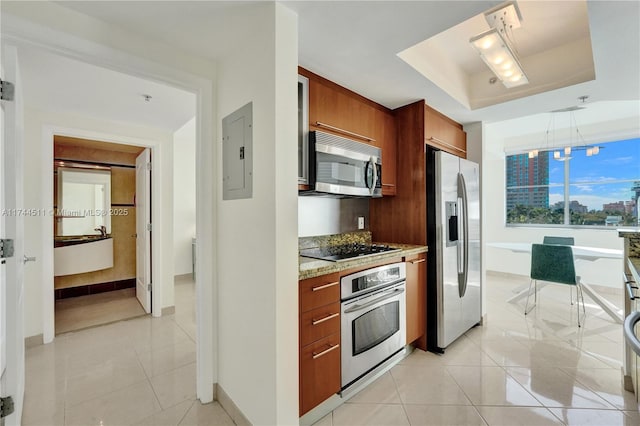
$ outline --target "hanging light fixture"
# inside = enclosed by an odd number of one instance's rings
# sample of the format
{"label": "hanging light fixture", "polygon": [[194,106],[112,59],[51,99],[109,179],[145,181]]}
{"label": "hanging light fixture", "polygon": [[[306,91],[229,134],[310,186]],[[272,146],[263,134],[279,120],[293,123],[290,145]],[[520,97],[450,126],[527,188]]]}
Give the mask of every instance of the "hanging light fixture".
{"label": "hanging light fixture", "polygon": [[[598,145],[591,145],[586,143],[579,129],[575,118],[574,111],[584,108],[582,107],[570,107],[559,110],[552,111],[546,131],[546,142],[544,151],[553,151],[553,159],[560,161],[566,161],[571,159],[573,154],[578,151],[585,151],[586,157],[591,157],[599,154],[602,147]],[[568,145],[556,147],[555,138],[555,114],[561,112],[569,112],[569,138]],[[528,152],[528,157],[532,159],[538,156],[539,149],[533,149]],[[579,98],[583,103],[587,96],[582,96]],[[552,138],[551,144],[549,141],[549,136],[551,132]]]}
{"label": "hanging light fixture", "polygon": [[521,15],[516,3],[512,0],[486,12],[485,18],[491,29],[473,37],[468,41],[479,54],[481,58],[506,88],[510,88],[528,84],[529,80],[525,74],[513,47],[509,42],[509,31],[520,27]]}
{"label": "hanging light fixture", "polygon": [[481,58],[506,88],[510,88],[528,84],[529,82],[515,54],[509,46],[507,42],[498,30],[494,28],[470,39],[470,43],[478,52]]}

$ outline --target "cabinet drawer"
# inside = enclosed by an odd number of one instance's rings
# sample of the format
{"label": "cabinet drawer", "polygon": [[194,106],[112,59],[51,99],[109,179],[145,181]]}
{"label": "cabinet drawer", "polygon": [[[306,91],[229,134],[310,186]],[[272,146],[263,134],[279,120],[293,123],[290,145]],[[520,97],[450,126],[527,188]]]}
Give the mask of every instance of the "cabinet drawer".
{"label": "cabinet drawer", "polygon": [[305,280],[299,281],[300,314],[319,307],[333,303],[340,300],[340,285],[338,272]]}
{"label": "cabinet drawer", "polygon": [[332,334],[340,332],[340,301],[311,310],[302,314],[300,320],[300,346],[305,346]]}
{"label": "cabinet drawer", "polygon": [[301,416],[334,394],[340,391],[341,382],[340,343],[340,334],[336,333],[318,341],[301,349],[300,358],[300,414]]}

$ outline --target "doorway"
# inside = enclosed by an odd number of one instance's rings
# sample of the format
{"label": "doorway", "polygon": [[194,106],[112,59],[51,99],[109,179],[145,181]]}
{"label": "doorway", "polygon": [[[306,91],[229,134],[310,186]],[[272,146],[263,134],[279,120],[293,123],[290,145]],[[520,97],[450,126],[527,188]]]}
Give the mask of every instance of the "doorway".
{"label": "doorway", "polygon": [[[213,384],[216,380],[216,355],[213,344],[216,338],[214,293],[216,285],[214,271],[216,222],[211,218],[218,188],[213,184],[216,173],[215,146],[209,142],[215,133],[215,126],[211,118],[215,116],[212,80],[175,69],[169,69],[122,52],[107,48],[101,51],[100,57],[95,56],[95,46],[80,39],[73,47],[60,44],[57,38],[43,38],[37,32],[30,32],[22,37],[29,42],[17,42],[20,54],[27,52],[36,44],[47,53],[72,58],[80,58],[83,64],[94,64],[149,79],[144,81],[169,86],[190,93],[194,98],[197,133],[196,148],[197,157],[195,169],[197,177],[196,189],[198,196],[197,237],[200,242],[196,249],[198,257],[212,260],[197,264],[195,288],[198,314],[197,329],[197,396],[203,403],[213,400]],[[106,126],[98,120],[87,119],[87,127],[65,114],[44,114],[42,105],[37,105],[38,111],[29,111],[37,119],[26,130],[30,140],[40,140],[26,149],[40,154],[40,162],[37,157],[32,158],[38,171],[27,175],[38,190],[28,194],[32,205],[52,207],[47,201],[53,198],[53,183],[46,179],[53,174],[53,134],[59,134],[101,140],[112,140],[118,137],[123,143],[151,146],[157,165],[152,171],[153,181],[167,188],[167,162],[171,157],[171,149],[166,144],[166,133],[155,133],[146,137],[139,127],[124,137],[121,129],[125,127],[121,122]],[[47,343],[54,341],[53,246],[53,228],[51,218],[44,215],[36,219],[32,229],[31,244],[37,246],[38,268],[32,271],[28,280],[36,284],[28,287],[26,297],[30,300],[41,299],[42,303],[35,303],[27,314],[26,335]],[[168,278],[173,286],[173,276],[167,277],[166,269],[171,263],[171,240],[163,241],[168,219],[165,213],[170,210],[170,201],[163,196],[163,189],[157,188],[158,196],[153,198],[154,223],[161,231],[153,241],[152,250],[161,260],[154,265],[153,317],[162,316],[164,307],[162,293]],[[70,85],[54,84],[61,92],[59,97],[51,102],[67,97]],[[108,93],[100,98],[108,105],[112,98]],[[54,73],[48,68],[47,76],[60,77],[60,73]],[[145,103],[147,98],[134,90],[132,96],[140,95]],[[108,92],[112,87],[105,83]],[[36,88],[34,92],[43,93]]]}
{"label": "doorway", "polygon": [[145,228],[150,219],[145,209],[149,185],[144,183],[150,159],[149,150],[143,147],[54,135],[54,198],[54,263],[55,335],[145,315],[150,312],[150,269],[149,243],[150,232]]}

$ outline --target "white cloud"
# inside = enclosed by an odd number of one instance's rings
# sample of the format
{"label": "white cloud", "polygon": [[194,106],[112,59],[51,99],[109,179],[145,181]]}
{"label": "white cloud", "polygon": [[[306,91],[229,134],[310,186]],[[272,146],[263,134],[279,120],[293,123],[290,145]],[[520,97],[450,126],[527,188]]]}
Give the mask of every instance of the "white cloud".
{"label": "white cloud", "polygon": [[593,192],[593,187],[590,185],[575,185],[576,188],[583,192]]}

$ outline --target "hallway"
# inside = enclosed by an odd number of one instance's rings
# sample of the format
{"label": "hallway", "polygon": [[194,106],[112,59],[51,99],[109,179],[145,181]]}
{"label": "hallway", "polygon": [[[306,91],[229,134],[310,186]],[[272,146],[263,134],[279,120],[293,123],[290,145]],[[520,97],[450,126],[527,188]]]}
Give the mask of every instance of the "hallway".
{"label": "hallway", "polygon": [[28,348],[26,352],[26,385],[23,418],[23,425],[114,425],[135,424],[160,425],[234,424],[218,403],[202,405],[196,399],[195,307],[194,282],[189,279],[177,279],[175,285],[175,314],[157,318],[148,316],[60,335],[50,344]]}

